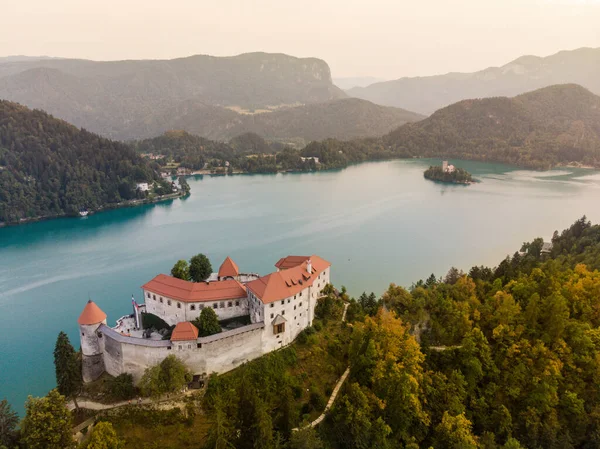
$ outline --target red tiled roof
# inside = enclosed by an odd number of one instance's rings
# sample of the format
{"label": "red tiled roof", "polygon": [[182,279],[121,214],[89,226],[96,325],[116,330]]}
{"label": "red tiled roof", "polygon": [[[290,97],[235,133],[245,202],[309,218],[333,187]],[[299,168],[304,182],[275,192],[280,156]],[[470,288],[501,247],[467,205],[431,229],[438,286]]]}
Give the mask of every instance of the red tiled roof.
{"label": "red tiled roof", "polygon": [[311,256],[292,256],[288,255],[288,256],[280,259],[275,265],[276,268],[283,270],[295,267],[301,264],[307,260]]}
{"label": "red tiled roof", "polygon": [[229,280],[210,282],[195,283],[179,279],[163,274],[159,274],[153,279],[142,286],[143,289],[156,294],[185,302],[196,302],[213,301],[246,298],[246,291],[244,286],[236,280]]}
{"label": "red tiled roof", "polygon": [[239,273],[239,269],[236,263],[228,256],[221,265],[218,272],[218,277],[237,277]]}
{"label": "red tiled roof", "polygon": [[102,323],[106,319],[107,315],[92,301],[90,299],[87,303],[78,319],[78,324],[83,325],[89,325]]}
{"label": "red tiled roof", "polygon": [[[251,291],[264,303],[269,303],[295,295],[312,284],[319,274],[332,264],[318,256],[314,255],[306,258],[300,265],[267,275],[246,284],[246,287]],[[312,267],[312,275],[307,272],[307,262],[310,258]]]}
{"label": "red tiled roof", "polygon": [[192,323],[188,322],[179,322],[175,327],[171,335],[170,341],[178,341],[197,340],[199,331]]}

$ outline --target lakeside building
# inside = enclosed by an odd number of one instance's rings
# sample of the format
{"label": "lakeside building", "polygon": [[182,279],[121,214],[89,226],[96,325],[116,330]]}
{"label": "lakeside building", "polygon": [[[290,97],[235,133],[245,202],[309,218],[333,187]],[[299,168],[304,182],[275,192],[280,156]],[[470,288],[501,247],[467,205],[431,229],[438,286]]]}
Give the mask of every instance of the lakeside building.
{"label": "lakeside building", "polygon": [[[213,372],[220,373],[228,371],[248,361],[290,344],[302,330],[313,324],[315,307],[324,287],[330,282],[331,264],[317,255],[307,256],[290,256],[280,259],[276,264],[277,271],[264,276],[241,273],[236,263],[229,256],[215,273],[205,282],[195,283],[160,274],[142,286],[144,304],[139,304],[132,298],[133,314],[119,319],[115,327],[108,327],[105,313],[90,299],[78,320],[83,358],[82,370],[84,382],[95,381],[104,371],[113,376],[129,372],[137,382],[147,368],[157,364],[170,354],[176,354],[195,375],[205,376]],[[249,324],[206,337],[198,337],[198,330],[190,321],[196,319],[204,307],[212,307],[220,320],[243,318],[249,319]],[[159,317],[174,328],[169,339],[164,341],[161,334],[142,329],[142,316],[145,312]]]}

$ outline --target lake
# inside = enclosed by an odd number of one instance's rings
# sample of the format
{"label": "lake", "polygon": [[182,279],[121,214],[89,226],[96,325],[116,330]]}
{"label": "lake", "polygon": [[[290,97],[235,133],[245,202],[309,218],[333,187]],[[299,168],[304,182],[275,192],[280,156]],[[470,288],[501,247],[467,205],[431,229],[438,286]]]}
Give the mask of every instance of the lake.
{"label": "lake", "polygon": [[80,347],[76,320],[89,297],[107,313],[109,324],[131,311],[131,294],[142,303],[141,285],[159,273],[168,273],[175,261],[202,252],[210,257],[215,271],[228,254],[242,270],[265,274],[274,270],[273,264],[281,257],[290,254],[306,255],[315,253],[332,262],[332,280],[336,286],[345,285],[353,296],[371,290],[380,295],[391,282],[406,286],[433,273],[440,277],[453,265],[466,271],[475,264],[496,265],[507,255],[519,250],[521,244],[539,236],[549,240],[555,230],[563,230],[584,214],[595,223],[600,221],[600,172],[582,169],[563,169],[546,172],[523,171],[510,166],[457,160],[451,162],[471,172],[481,182],[471,186],[445,185],[425,180],[422,173],[433,160],[369,162],[339,171],[301,174],[249,175],[189,178],[192,196],[160,204],[110,211],[83,218],[61,219],[0,229],[0,399],[6,397],[21,414],[27,394],[43,395],[55,385],[52,353],[58,331],[65,330],[76,348]]}

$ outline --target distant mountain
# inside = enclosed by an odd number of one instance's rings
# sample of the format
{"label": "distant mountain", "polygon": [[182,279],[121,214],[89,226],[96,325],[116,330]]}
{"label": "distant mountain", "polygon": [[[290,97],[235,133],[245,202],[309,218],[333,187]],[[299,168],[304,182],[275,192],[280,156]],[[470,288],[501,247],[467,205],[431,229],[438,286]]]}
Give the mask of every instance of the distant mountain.
{"label": "distant mountain", "polygon": [[29,109],[16,103],[0,100],[0,222],[16,222],[28,218],[77,213],[82,208],[96,209],[114,203],[139,197],[135,182],[146,182],[160,179],[157,172],[129,145],[112,141],[73,126],[42,111]]}
{"label": "distant mountain", "polygon": [[[151,122],[168,111],[204,107],[229,107],[241,113],[292,105],[319,103],[347,97],[342,91],[332,84],[329,67],[324,61],[313,58],[297,58],[281,54],[250,53],[232,57],[216,57],[200,55],[170,60],[151,60],[100,62],[86,60],[66,59],[5,60],[0,62],[0,98],[19,102],[30,107],[43,109],[74,124],[110,137],[143,137],[126,133],[131,123]],[[226,114],[233,111],[223,110],[218,114]],[[161,132],[151,130],[152,136]]]}
{"label": "distant mountain", "polygon": [[502,97],[471,100],[465,100],[439,110],[426,119],[417,123],[405,125],[383,137],[383,141],[398,157],[452,157],[505,162],[527,167],[546,168],[562,164],[576,163],[600,167],[600,98],[577,84],[551,86],[511,98]]}
{"label": "distant mountain", "polygon": [[365,87],[375,83],[386,81],[384,79],[367,76],[365,77],[349,77],[333,78],[333,83],[340,88],[344,90],[350,89],[354,87]]}
{"label": "distant mountain", "polygon": [[440,108],[464,99],[503,96],[513,96],[536,89],[557,84],[574,83],[579,84],[596,94],[600,94],[600,48],[583,48],[571,51],[562,51],[549,57],[523,56],[501,67],[492,67],[473,73],[449,73],[444,75],[408,78],[376,83],[366,87],[356,87],[345,92],[351,96],[368,100],[378,104],[403,108],[428,115]]}
{"label": "distant mountain", "polygon": [[349,139],[359,137],[380,136],[407,122],[419,121],[424,116],[396,108],[384,107],[359,99],[343,99],[316,104],[279,109],[272,112],[256,114],[238,114],[232,111],[189,101],[141,123],[138,128],[128,134],[147,136],[154,135],[156,131],[162,132],[172,129],[180,129],[215,140],[227,140],[244,133],[250,132],[271,140],[288,141],[300,146],[312,140],[318,140],[330,137],[342,139]]}

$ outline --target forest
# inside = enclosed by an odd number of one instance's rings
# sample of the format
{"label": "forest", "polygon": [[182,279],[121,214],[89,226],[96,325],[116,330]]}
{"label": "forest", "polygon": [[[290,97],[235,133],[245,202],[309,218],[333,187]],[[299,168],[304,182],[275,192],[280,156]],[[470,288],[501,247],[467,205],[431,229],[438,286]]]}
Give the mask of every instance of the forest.
{"label": "forest", "polygon": [[18,222],[23,219],[76,214],[81,208],[94,209],[126,200],[141,198],[142,192],[136,191],[136,182],[151,182],[160,178],[155,168],[138,155],[133,148],[126,144],[109,140],[75,127],[40,110],[31,110],[15,103],[0,100],[0,222]]}
{"label": "forest", "polygon": [[[444,277],[430,276],[406,288],[392,284],[379,299],[373,292],[351,300],[343,286],[339,292],[330,287],[318,303],[313,326],[302,332],[293,345],[249,363],[227,374],[211,376],[203,396],[174,411],[134,406],[96,418],[110,424],[111,433],[120,444],[97,447],[154,448],[160,439],[162,447],[176,448],[193,447],[212,448],[366,449],[393,448],[508,449],[529,448],[584,449],[600,447],[600,227],[583,217],[566,230],[554,233],[551,251],[542,250],[544,241],[538,238],[528,242],[493,268],[475,265],[466,273],[452,267]],[[315,429],[306,427],[324,408],[334,382],[349,365],[351,371],[330,411]],[[36,447],[27,426],[18,429],[15,421],[3,441],[20,441],[24,449]],[[348,303],[347,322],[340,322],[344,303]],[[56,391],[46,401],[61,403]],[[30,398],[28,407],[38,404]]]}

